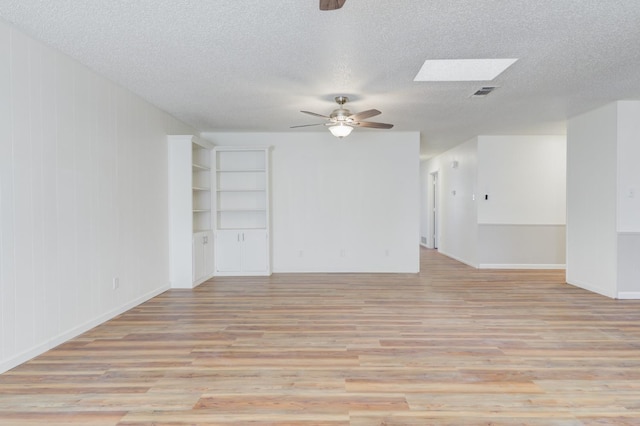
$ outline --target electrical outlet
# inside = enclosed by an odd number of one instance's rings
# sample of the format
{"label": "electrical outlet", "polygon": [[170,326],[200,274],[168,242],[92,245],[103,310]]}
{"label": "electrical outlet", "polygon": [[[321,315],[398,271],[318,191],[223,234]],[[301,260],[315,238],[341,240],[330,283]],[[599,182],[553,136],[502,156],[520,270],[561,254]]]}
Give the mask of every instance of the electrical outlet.
{"label": "electrical outlet", "polygon": [[119,287],[119,279],[118,277],[114,277],[112,282],[112,286],[113,290],[117,290]]}

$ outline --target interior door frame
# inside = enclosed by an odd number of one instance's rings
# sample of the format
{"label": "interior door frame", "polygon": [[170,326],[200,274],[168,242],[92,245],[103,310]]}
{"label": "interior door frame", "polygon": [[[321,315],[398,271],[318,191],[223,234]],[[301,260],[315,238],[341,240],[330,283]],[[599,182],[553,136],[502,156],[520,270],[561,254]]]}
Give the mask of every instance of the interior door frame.
{"label": "interior door frame", "polygon": [[432,246],[435,250],[438,248],[439,234],[438,230],[439,228],[439,201],[438,203],[439,195],[439,171],[435,171],[430,173],[432,184],[432,193],[431,202],[432,208],[430,213],[431,217],[431,238]]}

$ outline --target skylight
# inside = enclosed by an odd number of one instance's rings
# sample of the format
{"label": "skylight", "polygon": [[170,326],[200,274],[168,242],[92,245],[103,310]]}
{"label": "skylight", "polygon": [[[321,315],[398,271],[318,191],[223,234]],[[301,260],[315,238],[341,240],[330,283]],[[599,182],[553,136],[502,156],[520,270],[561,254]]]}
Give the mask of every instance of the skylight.
{"label": "skylight", "polygon": [[494,79],[510,66],[518,60],[516,59],[455,59],[451,60],[426,60],[413,81],[429,81],[433,82],[454,81],[489,81]]}

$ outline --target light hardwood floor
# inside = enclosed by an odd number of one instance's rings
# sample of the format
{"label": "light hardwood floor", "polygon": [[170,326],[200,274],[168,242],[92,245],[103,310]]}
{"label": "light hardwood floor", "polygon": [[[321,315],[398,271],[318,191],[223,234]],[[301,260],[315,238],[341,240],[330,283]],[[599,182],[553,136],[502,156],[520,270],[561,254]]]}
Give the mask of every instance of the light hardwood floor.
{"label": "light hardwood floor", "polygon": [[6,425],[300,425],[329,426],[410,425],[640,425],[640,301],[616,301],[564,284],[564,271],[511,271],[475,270],[432,251],[421,248],[421,274],[276,274],[268,278],[216,278],[192,290],[171,290],[65,344],[0,376],[0,425]]}

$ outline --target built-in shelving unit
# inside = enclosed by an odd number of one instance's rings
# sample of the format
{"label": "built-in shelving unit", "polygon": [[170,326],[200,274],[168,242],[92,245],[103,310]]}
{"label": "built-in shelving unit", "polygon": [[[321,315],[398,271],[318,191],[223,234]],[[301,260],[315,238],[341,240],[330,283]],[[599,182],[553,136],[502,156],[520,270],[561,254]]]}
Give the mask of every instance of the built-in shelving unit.
{"label": "built-in shelving unit", "polygon": [[217,229],[268,229],[268,178],[267,167],[268,149],[261,149],[248,148],[232,150],[216,150],[216,167]]}
{"label": "built-in shelving unit", "polygon": [[200,232],[214,229],[212,228],[212,217],[211,213],[212,207],[211,191],[212,187],[212,177],[211,164],[212,150],[208,147],[202,146],[194,141],[192,144],[192,202],[193,224],[193,232]]}
{"label": "built-in shelving unit", "polygon": [[191,288],[212,277],[214,268],[213,222],[214,218],[213,199],[213,151],[214,145],[193,135],[168,135],[169,155],[170,221],[171,253],[170,264],[171,286],[177,288]]}
{"label": "built-in shelving unit", "polygon": [[270,254],[269,229],[270,225],[269,180],[269,149],[265,147],[215,147],[214,197],[215,201],[214,229],[216,236],[216,273],[220,275],[270,275]]}

